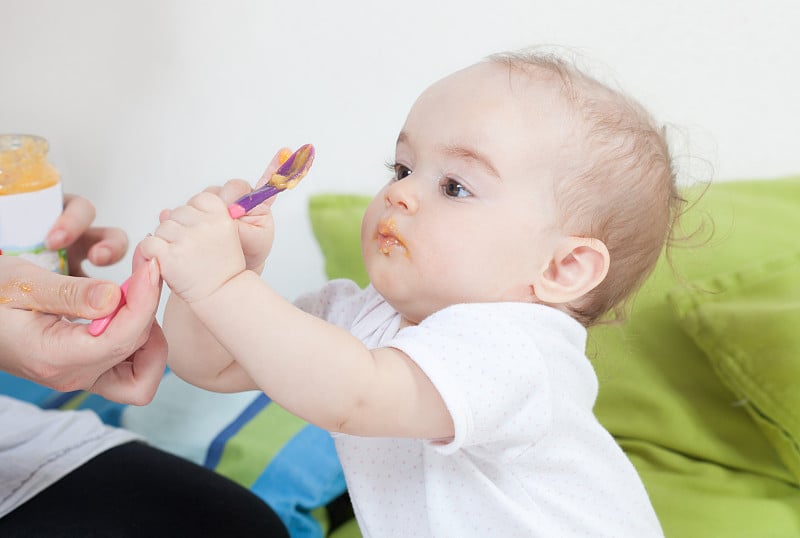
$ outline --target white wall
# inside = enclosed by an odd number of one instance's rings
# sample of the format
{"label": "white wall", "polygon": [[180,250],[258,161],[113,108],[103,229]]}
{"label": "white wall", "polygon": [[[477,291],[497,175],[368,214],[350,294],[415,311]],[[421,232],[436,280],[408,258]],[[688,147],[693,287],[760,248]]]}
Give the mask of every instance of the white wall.
{"label": "white wall", "polygon": [[[607,66],[622,87],[643,101],[661,120],[680,125],[686,144],[679,149],[687,178],[709,179],[711,163],[715,180],[800,173],[798,134],[800,73],[800,1],[740,0],[603,1],[581,0],[526,1],[406,0],[402,2],[231,0],[221,1],[165,0],[0,0],[0,131],[37,133],[50,139],[52,160],[62,172],[66,190],[90,196],[98,207],[98,223],[123,226],[134,241],[155,228],[159,209],[179,204],[206,185],[234,177],[256,179],[276,148],[312,142],[318,150],[312,174],[296,190],[281,196],[275,207],[278,233],[265,278],[289,298],[323,283],[322,264],[305,215],[308,194],[329,191],[373,193],[388,177],[383,164],[392,158],[395,137],[414,98],[431,82],[494,51],[545,43],[563,44]],[[129,273],[126,265],[94,272],[120,282]]]}

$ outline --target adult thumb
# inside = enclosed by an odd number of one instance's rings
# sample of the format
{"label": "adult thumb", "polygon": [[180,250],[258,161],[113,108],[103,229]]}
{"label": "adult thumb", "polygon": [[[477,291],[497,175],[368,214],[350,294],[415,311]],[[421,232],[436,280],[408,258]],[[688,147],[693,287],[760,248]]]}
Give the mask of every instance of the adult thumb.
{"label": "adult thumb", "polygon": [[65,276],[42,269],[19,283],[15,295],[11,300],[16,308],[85,319],[94,319],[102,317],[112,312],[120,301],[121,293],[118,286],[111,282],[92,278]]}

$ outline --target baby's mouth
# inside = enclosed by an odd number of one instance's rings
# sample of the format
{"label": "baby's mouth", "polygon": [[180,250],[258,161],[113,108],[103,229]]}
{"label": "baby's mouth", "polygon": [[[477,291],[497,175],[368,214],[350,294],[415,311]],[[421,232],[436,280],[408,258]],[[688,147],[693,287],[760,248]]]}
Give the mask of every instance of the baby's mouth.
{"label": "baby's mouth", "polygon": [[393,219],[381,220],[375,234],[375,238],[378,243],[378,250],[383,254],[388,256],[393,247],[402,247],[407,252],[407,248],[404,241],[398,232],[396,224]]}

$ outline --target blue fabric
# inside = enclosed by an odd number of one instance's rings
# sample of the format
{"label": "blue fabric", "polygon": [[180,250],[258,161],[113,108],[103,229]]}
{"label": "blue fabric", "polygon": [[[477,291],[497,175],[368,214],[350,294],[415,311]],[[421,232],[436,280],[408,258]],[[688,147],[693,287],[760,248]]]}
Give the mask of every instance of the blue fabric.
{"label": "blue fabric", "polygon": [[[328,432],[312,425],[307,425],[285,445],[251,487],[251,490],[262,498],[277,512],[288,528],[292,537],[312,538],[322,536],[322,530],[319,523],[311,514],[312,510],[329,503],[344,492],[346,488],[344,477],[332,439]],[[285,488],[279,490],[274,487],[275,484],[285,484]],[[315,462],[313,466],[307,465],[311,461]]]}
{"label": "blue fabric", "polygon": [[225,446],[232,437],[243,428],[246,423],[256,416],[256,414],[269,404],[271,400],[266,395],[262,393],[249,405],[245,408],[241,414],[217,435],[210,443],[204,464],[208,468],[215,469],[221,458]]}
{"label": "blue fabric", "polygon": [[31,403],[45,409],[66,409],[89,410],[94,412],[107,424],[119,427],[122,410],[127,406],[106,399],[100,396],[80,391],[63,393],[11,375],[0,371],[0,393],[9,396]]}
{"label": "blue fabric", "polygon": [[44,407],[48,407],[48,401],[54,398],[59,397],[63,394],[29,381],[16,377],[4,372],[0,372],[0,394],[11,396],[23,401]]}

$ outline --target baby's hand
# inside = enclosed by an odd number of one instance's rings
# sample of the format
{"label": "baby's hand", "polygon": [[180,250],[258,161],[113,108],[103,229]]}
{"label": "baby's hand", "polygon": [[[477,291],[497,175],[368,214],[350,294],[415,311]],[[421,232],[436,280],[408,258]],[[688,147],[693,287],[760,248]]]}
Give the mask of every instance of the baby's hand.
{"label": "baby's hand", "polygon": [[[241,248],[245,258],[247,268],[259,274],[263,271],[265,260],[271,249],[274,237],[274,222],[270,208],[275,199],[274,197],[254,208],[248,213],[236,220]],[[211,187],[205,191],[218,195],[227,206],[234,202],[242,196],[248,194],[253,190],[248,183],[243,180],[230,180],[221,187],[217,186]]]}
{"label": "baby's hand", "polygon": [[[244,254],[247,268],[259,274],[263,271],[265,261],[271,249],[274,238],[274,223],[270,208],[275,199],[273,197],[252,209],[246,214],[238,219],[239,224],[238,229],[242,250]],[[216,194],[228,205],[267,183],[272,176],[278,169],[293,153],[287,148],[282,148],[273,157],[257,184],[252,188],[244,180],[231,180],[221,187],[211,187],[205,190]]]}
{"label": "baby's hand", "polygon": [[162,213],[161,222],[154,235],[146,237],[139,245],[142,254],[146,259],[157,258],[162,276],[174,293],[189,303],[206,298],[247,268],[240,241],[238,229],[240,223],[230,218],[226,204],[218,195],[208,192],[202,192],[191,199],[188,204]]}

